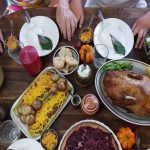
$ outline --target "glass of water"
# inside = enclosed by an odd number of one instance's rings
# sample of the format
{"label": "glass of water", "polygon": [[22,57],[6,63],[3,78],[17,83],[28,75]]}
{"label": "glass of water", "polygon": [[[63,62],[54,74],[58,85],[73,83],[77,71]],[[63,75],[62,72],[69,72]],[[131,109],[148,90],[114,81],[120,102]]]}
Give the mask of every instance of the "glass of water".
{"label": "glass of water", "polygon": [[109,53],[109,51],[107,47],[105,45],[101,44],[96,44],[95,46],[94,44],[93,53],[93,62],[95,67],[98,68],[102,66],[106,61],[108,57]]}
{"label": "glass of water", "polygon": [[16,125],[12,120],[7,120],[5,121],[0,124],[0,142],[5,143],[10,143],[14,142],[20,138],[21,134],[20,130],[19,129]]}

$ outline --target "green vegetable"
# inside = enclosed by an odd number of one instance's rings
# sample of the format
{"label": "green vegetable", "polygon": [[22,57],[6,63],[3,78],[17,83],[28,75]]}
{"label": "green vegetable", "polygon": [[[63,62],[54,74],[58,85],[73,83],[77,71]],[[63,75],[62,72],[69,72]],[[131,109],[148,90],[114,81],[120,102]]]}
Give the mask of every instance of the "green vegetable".
{"label": "green vegetable", "polygon": [[51,0],[44,0],[44,4],[48,6],[51,2]]}
{"label": "green vegetable", "polygon": [[150,33],[148,36],[147,34],[146,40],[146,44],[149,49],[150,49]]}
{"label": "green vegetable", "polygon": [[119,63],[115,61],[112,62],[103,66],[103,69],[104,71],[115,70],[121,71],[126,70],[130,70],[134,67],[133,66],[132,64],[127,62]]}
{"label": "green vegetable", "polygon": [[39,43],[43,51],[44,50],[51,50],[53,46],[52,40],[48,37],[40,35],[38,35],[38,37]]}

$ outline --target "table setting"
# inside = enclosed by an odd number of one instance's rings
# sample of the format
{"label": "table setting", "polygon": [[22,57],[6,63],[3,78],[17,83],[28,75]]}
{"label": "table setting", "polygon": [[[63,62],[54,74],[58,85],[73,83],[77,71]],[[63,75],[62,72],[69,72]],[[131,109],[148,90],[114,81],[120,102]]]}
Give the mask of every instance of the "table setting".
{"label": "table setting", "polygon": [[[147,34],[142,50],[135,49],[134,44],[136,40],[132,32],[131,26],[135,19],[142,15],[146,10],[119,8],[85,8],[85,21],[82,28],[78,28],[70,42],[64,39],[57,25],[55,16],[56,8],[49,9],[47,8],[37,8],[35,9],[29,9],[16,12],[1,18],[0,25],[4,38],[3,46],[3,51],[0,57],[0,116],[0,149],[13,150],[56,150],[54,149],[63,150],[110,150],[139,149],[147,150],[150,146],[150,82],[150,64],[149,66],[150,35]],[[128,12],[132,17],[132,12],[136,12],[137,16],[135,18],[129,17]]]}

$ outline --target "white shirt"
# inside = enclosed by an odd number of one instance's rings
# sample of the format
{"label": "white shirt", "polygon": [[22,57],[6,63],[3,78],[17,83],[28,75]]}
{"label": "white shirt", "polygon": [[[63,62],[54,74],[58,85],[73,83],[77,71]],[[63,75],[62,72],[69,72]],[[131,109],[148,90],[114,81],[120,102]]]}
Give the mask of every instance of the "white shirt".
{"label": "white shirt", "polygon": [[85,3],[85,7],[128,7],[139,8],[143,8],[147,7],[147,4],[145,0],[87,0],[86,5]]}

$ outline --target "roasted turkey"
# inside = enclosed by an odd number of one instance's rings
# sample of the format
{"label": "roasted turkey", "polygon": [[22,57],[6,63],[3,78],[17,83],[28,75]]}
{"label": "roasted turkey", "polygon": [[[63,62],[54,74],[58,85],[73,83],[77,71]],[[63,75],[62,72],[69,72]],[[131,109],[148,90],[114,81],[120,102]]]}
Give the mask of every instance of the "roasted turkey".
{"label": "roasted turkey", "polygon": [[104,85],[104,89],[108,97],[109,97],[113,104],[118,106],[123,107],[139,116],[150,116],[150,78],[146,75],[142,75],[134,72],[128,71],[117,71],[113,70],[115,71],[108,71],[105,76],[103,81]]}

